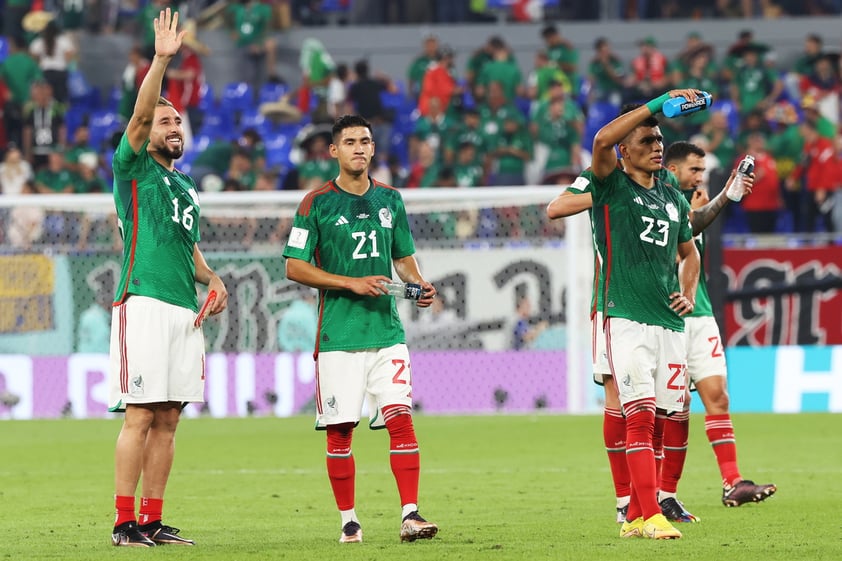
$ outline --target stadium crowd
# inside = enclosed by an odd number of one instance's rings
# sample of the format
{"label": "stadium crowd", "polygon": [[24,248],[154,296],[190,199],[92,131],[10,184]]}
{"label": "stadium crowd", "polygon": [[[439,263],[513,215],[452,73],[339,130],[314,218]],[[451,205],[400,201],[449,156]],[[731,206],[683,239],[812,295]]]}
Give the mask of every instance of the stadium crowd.
{"label": "stadium crowd", "polygon": [[[774,49],[747,29],[720,53],[698,33],[690,32],[682,49],[672,59],[662,53],[654,37],[640,37],[637,56],[628,65],[613,51],[610,38],[598,37],[591,46],[573,45],[552,22],[541,29],[531,68],[520,67],[504,37],[493,35],[457,66],[455,52],[430,33],[416,56],[406,61],[406,76],[387,76],[370,67],[368,60],[336,61],[317,38],[306,39],[300,48],[300,76],[277,76],[275,33],[283,25],[315,23],[304,16],[315,11],[325,16],[329,2],[248,2],[227,5],[213,16],[230,30],[231,41],[253,76],[249,82],[231,83],[216,93],[204,80],[202,59],[210,54],[191,22],[179,60],[167,73],[165,92],[186,119],[188,149],[180,163],[205,191],[308,190],[335,176],[338,169],[328,153],[329,125],[336,116],[355,111],[374,123],[377,153],[373,176],[398,188],[567,184],[589,164],[593,136],[626,102],[643,101],[671,87],[693,87],[713,93],[713,108],[679,119],[661,119],[665,143],[688,139],[708,151],[708,173],[731,168],[746,152],[755,155],[757,171],[754,193],[729,216],[727,230],[747,233],[842,232],[842,145],[839,133],[841,57],[817,35],[806,35],[800,58],[791,66],[780,68]],[[84,25],[97,29],[68,3],[50,11],[26,1],[23,9],[5,13],[0,54],[0,102],[2,106],[0,190],[3,194],[108,192],[114,143],[132,110],[137,89],[149,65],[151,42],[149,25],[136,25],[137,46],[129,53],[120,87],[104,94],[88,85],[77,64],[79,31]],[[430,228],[429,235],[463,238],[482,236],[487,219],[508,220],[510,235],[541,235],[550,232],[540,218],[497,214],[492,216],[453,214]],[[6,233],[6,240],[34,244],[43,233],[34,214],[17,233]],[[148,23],[167,0],[153,0],[131,16]],[[442,2],[411,3],[426,6],[428,21],[438,21]],[[801,9],[838,11],[837,3],[805,2]],[[368,2],[339,2],[331,8],[349,14]],[[637,9],[655,3],[664,11],[671,3],[636,2]],[[753,3],[715,2],[716,9]],[[187,13],[210,9],[187,4]],[[385,2],[397,11],[406,2]],[[516,7],[507,14],[517,19]]]}

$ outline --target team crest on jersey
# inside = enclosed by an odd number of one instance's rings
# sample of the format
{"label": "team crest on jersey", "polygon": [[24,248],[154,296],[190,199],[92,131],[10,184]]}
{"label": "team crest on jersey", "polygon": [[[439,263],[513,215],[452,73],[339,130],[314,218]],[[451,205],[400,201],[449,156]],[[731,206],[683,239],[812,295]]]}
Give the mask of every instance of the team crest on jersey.
{"label": "team crest on jersey", "polygon": [[665,207],[665,211],[666,211],[668,215],[670,220],[674,222],[678,222],[678,218],[679,214],[677,209],[672,203],[668,203]]}
{"label": "team crest on jersey", "polygon": [[379,219],[381,227],[386,228],[392,228],[392,214],[388,208],[381,208],[378,214]]}

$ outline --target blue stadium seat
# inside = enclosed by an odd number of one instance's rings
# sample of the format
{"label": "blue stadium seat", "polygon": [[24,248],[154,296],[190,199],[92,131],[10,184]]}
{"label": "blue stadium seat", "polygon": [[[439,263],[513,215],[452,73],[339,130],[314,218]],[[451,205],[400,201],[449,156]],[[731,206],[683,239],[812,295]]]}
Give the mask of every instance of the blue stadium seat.
{"label": "blue stadium seat", "polygon": [[266,166],[272,168],[278,168],[276,167],[287,168],[290,164],[290,153],[292,145],[292,138],[282,134],[276,134],[264,140],[264,145],[266,149]]}
{"label": "blue stadium seat", "polygon": [[198,133],[215,139],[224,138],[231,139],[235,136],[233,117],[230,112],[220,109],[216,109],[205,112],[201,129]]}
{"label": "blue stadium seat", "polygon": [[252,108],[247,110],[241,115],[239,125],[239,130],[242,131],[250,128],[259,130],[263,129],[266,123],[266,117],[255,109]]}
{"label": "blue stadium seat", "polygon": [[88,116],[89,112],[86,108],[73,105],[68,108],[68,109],[64,116],[64,120],[67,131],[67,138],[72,139],[76,129],[81,125]]}
{"label": "blue stadium seat", "polygon": [[288,88],[285,84],[273,83],[266,83],[261,86],[259,93],[258,102],[260,103],[275,102],[279,100],[282,96],[288,92]]}
{"label": "blue stadium seat", "polygon": [[730,132],[736,135],[740,127],[740,116],[732,100],[726,98],[721,100],[717,100],[712,106],[712,111],[721,112],[726,115],[729,125]]}
{"label": "blue stadium seat", "polygon": [[9,48],[8,41],[4,36],[0,36],[0,63],[2,63],[8,55]]}
{"label": "blue stadium seat", "polygon": [[105,141],[109,140],[111,136],[122,128],[122,123],[119,116],[116,112],[105,110],[100,110],[91,114],[89,123],[90,137],[90,145],[96,147],[100,147]]}
{"label": "blue stadium seat", "polygon": [[253,107],[254,100],[251,86],[245,82],[234,82],[226,85],[222,93],[220,100],[221,109],[228,111],[234,111],[243,112]]}
{"label": "blue stadium seat", "polygon": [[211,85],[206,82],[204,82],[200,90],[200,97],[199,108],[203,111],[213,110],[216,106],[216,100],[214,96],[213,90]]}

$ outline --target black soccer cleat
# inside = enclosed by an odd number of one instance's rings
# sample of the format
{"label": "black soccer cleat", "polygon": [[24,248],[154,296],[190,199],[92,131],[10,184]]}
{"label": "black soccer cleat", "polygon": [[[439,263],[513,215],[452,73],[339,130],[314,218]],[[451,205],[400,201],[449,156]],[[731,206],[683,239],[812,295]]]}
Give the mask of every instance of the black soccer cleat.
{"label": "black soccer cleat", "polygon": [[168,544],[187,545],[191,546],[196,544],[193,540],[189,540],[178,536],[180,529],[162,524],[160,520],[149,524],[139,526],[139,531],[150,540],[159,545]]}
{"label": "black soccer cleat", "polygon": [[662,513],[667,519],[673,522],[690,523],[700,522],[698,517],[688,512],[680,501],[673,497],[669,497],[660,501],[659,505],[660,505]]}
{"label": "black soccer cleat", "polygon": [[777,489],[776,485],[772,484],[758,485],[750,480],[742,480],[734,485],[723,489],[722,501],[725,506],[730,507],[738,507],[745,503],[754,502],[760,502],[773,495]]}
{"label": "black soccer cleat", "polygon": [[358,543],[362,542],[362,532],[361,525],[356,521],[350,521],[343,526],[341,535],[339,541],[341,543]]}
{"label": "black soccer cleat", "polygon": [[129,521],[114,527],[112,535],[112,543],[114,546],[129,547],[153,547],[157,544],[141,533],[135,521]]}

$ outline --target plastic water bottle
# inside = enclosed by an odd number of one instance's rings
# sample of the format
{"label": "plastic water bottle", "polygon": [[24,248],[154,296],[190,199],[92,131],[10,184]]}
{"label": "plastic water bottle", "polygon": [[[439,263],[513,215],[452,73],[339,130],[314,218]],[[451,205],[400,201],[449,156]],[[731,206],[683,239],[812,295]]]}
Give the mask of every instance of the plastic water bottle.
{"label": "plastic water bottle", "polygon": [[418,300],[421,298],[423,290],[421,285],[416,283],[405,283],[398,281],[393,281],[389,282],[381,282],[387,288],[387,293],[395,297],[413,300]]}
{"label": "plastic water bottle", "polygon": [[684,115],[709,108],[712,103],[712,97],[710,93],[706,92],[701,92],[695,100],[689,101],[683,96],[672,98],[664,102],[662,106],[662,112],[666,117],[671,118],[681,115]]}
{"label": "plastic water bottle", "polygon": [[754,157],[750,155],[746,155],[740,163],[737,168],[736,176],[726,192],[726,196],[732,201],[739,202],[743,197],[745,189],[744,180],[745,176],[752,173],[754,169]]}

